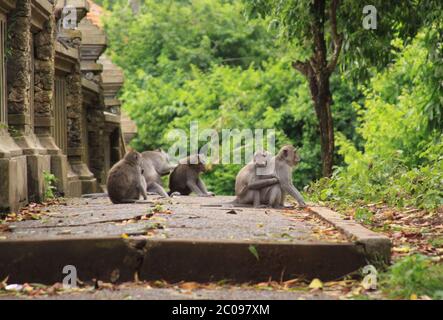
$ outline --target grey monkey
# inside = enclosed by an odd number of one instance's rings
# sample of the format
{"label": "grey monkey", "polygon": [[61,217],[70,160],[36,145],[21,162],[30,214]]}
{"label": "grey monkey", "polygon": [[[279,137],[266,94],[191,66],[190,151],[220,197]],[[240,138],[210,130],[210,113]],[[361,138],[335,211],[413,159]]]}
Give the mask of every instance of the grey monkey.
{"label": "grey monkey", "polygon": [[260,201],[265,204],[275,207],[283,207],[286,194],[288,194],[294,198],[298,203],[300,207],[305,207],[306,204],[302,196],[292,183],[292,170],[300,161],[296,148],[291,145],[285,145],[280,150],[278,154],[271,159],[270,166],[274,168],[274,173],[280,183],[274,185],[265,187],[260,190]]}
{"label": "grey monkey", "polygon": [[133,203],[139,200],[141,195],[145,201],[147,199],[146,188],[146,183],[143,177],[141,164],[142,158],[141,154],[135,151],[130,151],[117,163],[110,170],[107,181],[108,196],[114,204],[123,203]]}
{"label": "grey monkey", "polygon": [[164,197],[169,197],[167,193],[162,186],[162,182],[161,177],[170,174],[175,167],[170,163],[169,157],[167,153],[160,149],[153,151],[146,151],[142,153],[142,167],[144,171],[143,173],[146,183],[146,189],[148,193],[158,194]]}
{"label": "grey monkey", "polygon": [[173,171],[170,176],[169,181],[169,187],[170,189],[169,194],[173,194],[180,193],[180,195],[189,195],[192,191],[199,196],[213,196],[214,194],[208,191],[204,183],[200,177],[200,173],[206,172],[206,167],[204,159],[201,155],[197,154],[198,155],[192,155],[179,161],[178,165]]}
{"label": "grey monkey", "polygon": [[273,174],[273,170],[268,170],[268,168],[272,159],[271,154],[266,151],[263,150],[255,152],[253,160],[240,170],[236,177],[235,190],[236,197],[233,203],[236,204],[253,204],[254,207],[258,207],[262,206],[261,195],[261,190],[266,187],[270,187],[279,183],[278,178]]}

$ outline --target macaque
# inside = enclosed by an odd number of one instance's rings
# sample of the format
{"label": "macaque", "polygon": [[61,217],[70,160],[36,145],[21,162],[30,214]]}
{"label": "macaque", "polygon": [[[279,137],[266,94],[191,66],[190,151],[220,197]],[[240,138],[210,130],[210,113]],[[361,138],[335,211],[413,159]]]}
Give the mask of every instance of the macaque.
{"label": "macaque", "polygon": [[253,160],[240,170],[236,177],[235,190],[236,198],[233,203],[236,204],[253,204],[254,207],[258,207],[262,206],[261,200],[260,198],[262,189],[279,183],[279,181],[275,175],[266,172],[272,158],[270,153],[266,151],[257,151],[254,155]]}
{"label": "macaque", "polygon": [[198,155],[192,155],[184,159],[180,160],[178,165],[173,171],[170,176],[169,182],[169,186],[170,190],[169,194],[173,194],[188,195],[192,192],[199,196],[214,196],[213,192],[208,192],[208,191],[204,183],[200,177],[200,173],[206,172],[206,167],[205,162],[201,155],[197,154]]}
{"label": "macaque", "polygon": [[162,182],[161,177],[170,174],[174,167],[170,162],[169,158],[167,153],[160,149],[161,150],[150,151],[146,151],[142,153],[142,167],[144,171],[143,175],[146,182],[147,189],[145,190],[150,194],[157,194],[164,197],[169,197],[169,196],[162,186]]}
{"label": "macaque", "polygon": [[142,155],[135,151],[130,151],[117,163],[113,166],[109,172],[107,183],[108,194],[110,199],[114,204],[125,203],[133,203],[139,200],[141,195],[145,201],[147,199],[146,188],[146,182],[143,176],[143,168],[141,167],[142,159]]}
{"label": "macaque", "polygon": [[298,203],[300,207],[305,207],[306,204],[302,196],[292,183],[292,170],[300,161],[300,157],[298,156],[297,151],[292,145],[286,145],[281,148],[278,154],[271,159],[270,164],[271,168],[274,168],[274,174],[280,183],[274,185],[265,187],[260,190],[260,202],[273,207],[283,207],[286,194],[288,194],[294,198]]}

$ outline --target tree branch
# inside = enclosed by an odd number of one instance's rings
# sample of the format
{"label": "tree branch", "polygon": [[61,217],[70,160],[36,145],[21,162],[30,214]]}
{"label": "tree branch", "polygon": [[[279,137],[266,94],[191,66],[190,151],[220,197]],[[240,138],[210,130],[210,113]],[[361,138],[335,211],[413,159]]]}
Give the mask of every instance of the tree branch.
{"label": "tree branch", "polygon": [[330,75],[335,70],[341,50],[343,41],[342,35],[338,34],[337,29],[337,8],[339,4],[339,0],[332,0],[330,8],[331,33],[334,50],[331,59],[328,64],[327,69]]}

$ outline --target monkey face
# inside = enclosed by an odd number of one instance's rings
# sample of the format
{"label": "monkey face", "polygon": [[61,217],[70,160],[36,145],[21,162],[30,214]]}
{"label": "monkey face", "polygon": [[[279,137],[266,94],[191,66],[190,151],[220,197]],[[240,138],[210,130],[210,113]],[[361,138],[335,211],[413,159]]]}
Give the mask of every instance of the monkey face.
{"label": "monkey face", "polygon": [[270,159],[270,153],[266,151],[262,150],[263,151],[258,151],[254,154],[254,158],[253,160],[256,167],[262,168],[267,166],[268,162]]}
{"label": "monkey face", "polygon": [[200,163],[196,165],[198,171],[201,172],[206,172],[207,170],[207,168],[205,164],[204,163]]}
{"label": "monkey face", "polygon": [[300,158],[297,152],[296,148],[291,145],[286,145],[280,150],[279,155],[281,157],[289,164],[287,165],[293,166],[297,165],[300,161]]}

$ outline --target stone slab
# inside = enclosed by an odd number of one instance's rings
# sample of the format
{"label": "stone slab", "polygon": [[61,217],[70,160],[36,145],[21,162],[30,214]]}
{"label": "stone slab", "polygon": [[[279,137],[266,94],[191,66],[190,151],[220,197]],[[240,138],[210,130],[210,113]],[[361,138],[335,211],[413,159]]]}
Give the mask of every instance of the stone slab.
{"label": "stone slab", "polygon": [[338,213],[324,207],[312,206],[308,209],[328,223],[329,223],[345,234],[350,239],[354,240],[355,243],[362,246],[366,254],[370,259],[378,264],[385,264],[389,263],[391,254],[391,241],[387,236],[374,232],[364,227],[355,221],[353,220],[346,220]]}

